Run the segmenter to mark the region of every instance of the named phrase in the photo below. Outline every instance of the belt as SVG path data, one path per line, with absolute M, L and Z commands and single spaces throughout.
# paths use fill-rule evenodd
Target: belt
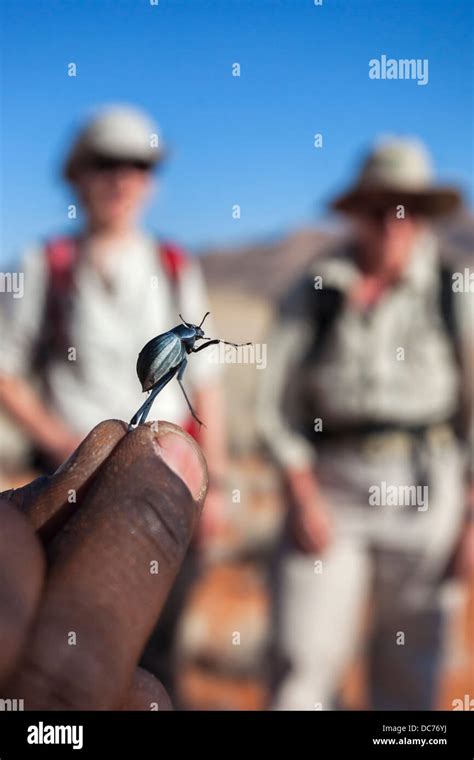
M 455 440 L 455 432 L 451 421 L 414 426 L 396 423 L 391 422 L 374 422 L 364 423 L 360 425 L 343 428 L 324 430 L 317 432 L 311 430 L 311 434 L 307 436 L 314 445 L 353 443 L 369 452 L 374 452 L 389 448 L 395 450 L 406 450 L 425 441 L 429 445 L 445 445 Z

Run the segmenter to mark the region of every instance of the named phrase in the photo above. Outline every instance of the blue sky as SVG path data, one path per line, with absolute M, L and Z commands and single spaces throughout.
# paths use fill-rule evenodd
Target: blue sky
M 195 249 L 208 244 L 233 243 L 276 235 L 325 218 L 325 201 L 348 181 L 362 149 L 378 134 L 415 134 L 425 139 L 433 153 L 440 177 L 460 183 L 472 203 L 473 122 L 472 117 L 472 24 L 470 0 L 327 0 L 315 7 L 314 0 L 160 0 L 155 7 L 147 0 L 1 0 L 0 7 L 2 33 L 1 168 L 2 185 L 0 261 L 11 261 L 25 245 L 39 237 L 75 229 L 65 212 L 72 197 L 58 178 L 62 156 L 75 127 L 88 112 L 103 103 L 130 102 L 149 110 L 157 120 L 174 154 L 162 176 L 162 188 L 147 212 L 146 225 Z M 429 83 L 422 87 L 414 81 L 374 81 L 368 78 L 368 60 L 383 54 L 396 58 L 429 58 Z M 313 134 L 323 133 L 323 149 L 313 147 Z M 66 76 L 69 62 L 77 64 L 77 78 Z M 232 205 L 241 204 L 241 220 L 232 219 Z M 232 77 L 232 63 L 241 63 L 241 78 Z

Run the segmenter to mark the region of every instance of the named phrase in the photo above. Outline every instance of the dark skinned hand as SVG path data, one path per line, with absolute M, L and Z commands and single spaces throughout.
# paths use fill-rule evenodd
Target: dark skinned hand
M 0 698 L 22 698 L 26 710 L 131 710 L 170 709 L 169 698 L 159 681 L 136 665 L 155 625 L 182 562 L 200 514 L 207 489 L 207 469 L 202 453 L 194 440 L 176 426 L 165 422 L 143 425 L 128 433 L 126 423 L 111 419 L 98 425 L 54 475 L 40 478 L 22 488 L 0 494 Z

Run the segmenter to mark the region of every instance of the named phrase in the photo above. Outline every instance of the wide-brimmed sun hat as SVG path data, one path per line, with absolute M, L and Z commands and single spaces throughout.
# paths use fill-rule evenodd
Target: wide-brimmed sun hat
M 138 109 L 128 106 L 110 106 L 103 109 L 91 120 L 87 122 L 79 132 L 71 147 L 66 159 L 63 171 L 66 179 L 74 181 L 79 170 L 96 158 L 140 162 L 151 167 L 162 161 L 166 154 L 157 127 L 149 117 Z
M 426 216 L 435 216 L 455 211 L 462 205 L 462 197 L 458 189 L 452 186 L 435 183 L 430 156 L 422 143 L 413 139 L 395 138 L 385 140 L 377 145 L 365 158 L 354 183 L 347 191 L 333 200 L 330 205 L 333 209 L 350 213 L 369 213 L 374 210 L 381 210 L 402 205 L 410 212 Z

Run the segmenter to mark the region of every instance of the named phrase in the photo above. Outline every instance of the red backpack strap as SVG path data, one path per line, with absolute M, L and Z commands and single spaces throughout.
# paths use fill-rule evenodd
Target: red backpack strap
M 187 268 L 189 262 L 188 257 L 182 248 L 175 244 L 167 241 L 161 241 L 157 247 L 161 265 L 168 276 L 173 288 L 178 288 L 183 271 Z
M 46 267 L 46 291 L 42 322 L 34 363 L 37 371 L 41 372 L 51 356 L 63 354 L 68 345 L 70 306 L 73 287 L 73 280 L 78 248 L 78 244 L 76 238 L 62 237 L 46 242 L 44 252 Z
M 49 289 L 59 294 L 63 295 L 72 288 L 73 274 L 77 251 L 77 242 L 76 238 L 61 237 L 46 243 L 45 252 L 48 276 Z

